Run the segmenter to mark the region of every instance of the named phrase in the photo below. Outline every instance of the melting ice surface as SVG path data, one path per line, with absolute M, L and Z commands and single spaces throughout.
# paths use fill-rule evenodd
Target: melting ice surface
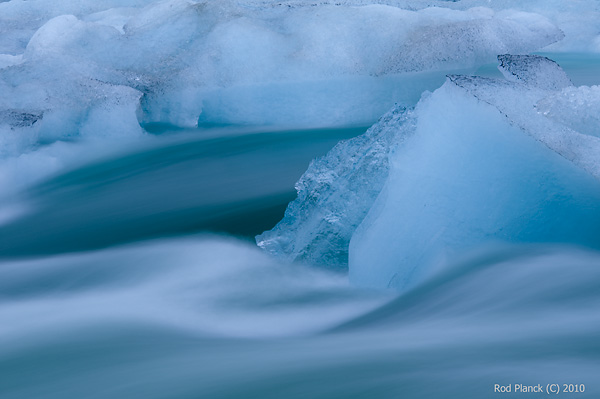
M 334 253 L 339 265 L 344 266 L 348 251 L 350 278 L 356 283 L 370 286 L 405 288 L 422 279 L 429 269 L 465 251 L 496 242 L 550 242 L 571 243 L 596 248 L 600 247 L 600 175 L 598 125 L 596 119 L 597 86 L 574 88 L 566 73 L 555 63 L 543 56 L 499 56 L 500 68 L 506 79 L 500 79 L 452 75 L 440 89 L 424 96 L 414 110 L 394 109 L 364 135 L 339 145 L 326 157 L 314 163 L 298 184 L 299 196 L 288 208 L 285 218 L 272 230 L 256 238 L 258 244 L 272 252 L 293 259 L 325 259 L 321 263 L 331 265 L 329 259 Z
M 535 13 L 477 8 L 463 10 L 425 9 L 403 9 L 389 5 L 289 7 L 284 4 L 258 5 L 252 2 L 170 0 L 157 2 L 135 1 L 81 5 L 68 1 L 59 6 L 41 1 L 11 1 L 0 4 L 1 29 L 6 32 L 0 42 L 0 89 L 5 94 L 0 100 L 0 123 L 4 140 L 9 141 L 0 154 L 22 151 L 32 145 L 66 138 L 103 136 L 136 137 L 143 133 L 137 122 L 164 123 L 188 127 L 209 123 L 214 124 L 290 125 L 315 127 L 370 124 L 395 102 L 413 105 L 423 90 L 437 88 L 443 81 L 443 71 L 467 71 L 505 51 L 517 53 L 534 51 L 561 40 L 565 35 L 550 19 Z
M 493 395 L 493 384 L 585 383 L 583 398 L 597 398 L 600 262 L 599 247 L 598 89 L 600 4 L 593 1 L 491 1 L 349 0 L 289 1 L 0 0 L 0 398 L 40 398 L 484 398 Z M 497 54 L 529 54 L 534 52 L 556 59 L 564 70 L 545 58 L 519 55 L 500 56 L 501 72 L 495 66 Z M 268 229 L 257 239 L 262 251 L 250 239 Z
M 430 265 L 444 261 L 458 252 L 494 241 L 525 242 L 568 242 L 598 248 L 600 244 L 600 186 L 597 156 L 600 143 L 596 137 L 585 136 L 562 127 L 551 130 L 535 120 L 535 116 L 519 115 L 523 111 L 534 113 L 533 103 L 526 109 L 520 100 L 527 94 L 519 92 L 520 86 L 508 89 L 506 101 L 517 114 L 511 125 L 511 112 L 504 115 L 494 106 L 484 102 L 465 90 L 481 91 L 492 96 L 502 96 L 505 83 L 473 78 L 452 77 L 445 86 L 420 103 L 416 110 L 419 119 L 412 140 L 395 149 L 391 159 L 390 173 L 382 192 L 351 239 L 349 265 L 351 278 L 368 284 L 404 287 L 418 280 Z M 538 130 L 524 131 L 517 126 L 520 122 Z

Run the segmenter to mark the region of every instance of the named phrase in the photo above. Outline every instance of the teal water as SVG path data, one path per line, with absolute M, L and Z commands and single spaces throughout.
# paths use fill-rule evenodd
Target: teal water
M 109 156 L 61 173 L 30 188 L 21 195 L 20 201 L 35 204 L 30 211 L 12 223 L 0 227 L 0 258 L 66 252 L 97 248 L 154 237 L 171 236 L 209 231 L 237 235 L 253 240 L 254 236 L 271 227 L 282 218 L 287 203 L 295 197 L 294 185 L 314 157 L 323 155 L 340 140 L 353 137 L 364 132 L 365 126 L 335 129 L 247 131 L 241 128 L 206 132 L 179 132 L 148 141 L 118 155 Z
M 585 393 L 559 393 L 562 398 L 600 398 L 600 311 L 600 253 L 577 248 L 554 246 L 485 248 L 437 272 L 406 293 L 375 292 L 350 286 L 345 276 L 273 260 L 253 245 L 252 236 L 274 226 L 295 194 L 294 184 L 314 157 L 323 155 L 337 142 L 363 133 L 367 127 L 304 130 L 205 126 L 192 131 L 152 125 L 150 138 L 73 165 L 27 187 L 10 198 L 26 205 L 23 212 L 0 224 L 0 399 L 124 398 L 129 399 L 257 398 L 261 399 L 348 398 L 535 398 L 549 396 L 515 392 L 515 385 L 584 384 Z M 552 54 L 576 84 L 599 84 L 598 59 L 593 56 Z M 511 385 L 512 393 L 494 394 L 494 384 Z M 493 77 L 498 71 L 485 65 L 479 73 Z

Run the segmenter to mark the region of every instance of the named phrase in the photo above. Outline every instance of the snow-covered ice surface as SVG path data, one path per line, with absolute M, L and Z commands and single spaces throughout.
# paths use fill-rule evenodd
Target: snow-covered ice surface
M 315 263 L 330 263 L 333 256 L 342 267 L 349 248 L 351 281 L 370 286 L 404 288 L 422 279 L 430 268 L 470 249 L 502 242 L 566 242 L 600 248 L 600 140 L 592 134 L 598 129 L 596 107 L 597 87 L 574 87 L 557 64 L 545 57 L 500 55 L 498 68 L 511 80 L 451 75 L 445 85 L 430 95 L 425 95 L 414 110 L 404 110 L 401 117 L 391 117 L 398 112 L 395 108 L 365 135 L 337 146 L 329 155 L 313 163 L 298 184 L 298 199 L 290 205 L 283 220 L 272 230 L 256 238 L 259 245 L 288 259 L 308 259 Z M 555 98 L 571 104 L 571 112 Z

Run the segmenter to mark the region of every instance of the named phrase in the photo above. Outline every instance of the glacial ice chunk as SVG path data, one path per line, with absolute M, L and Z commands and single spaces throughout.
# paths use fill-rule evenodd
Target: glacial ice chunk
M 600 180 L 600 141 L 597 137 L 593 137 L 574 130 L 565 125 L 556 123 L 535 110 L 536 104 L 558 92 L 541 89 L 537 87 L 496 79 L 468 76 L 452 76 L 448 78 L 452 83 L 484 103 L 490 104 L 507 117 L 511 124 L 520 128 L 529 135 L 562 156 L 585 170 L 593 176 Z
M 304 261 L 330 268 L 346 269 L 348 257 L 348 245 L 353 232 L 363 219 L 380 192 L 387 177 L 389 169 L 388 155 L 393 143 L 401 142 L 411 135 L 414 130 L 412 110 L 396 105 L 363 135 L 339 143 L 325 156 L 314 160 L 304 174 L 296 184 L 297 198 L 289 204 L 283 220 L 271 230 L 256 237 L 257 245 L 273 254 L 291 261 Z
M 542 56 L 532 55 L 516 55 L 507 54 L 498 56 L 499 66 L 498 68 L 507 80 L 523 82 L 527 85 L 549 90 L 559 90 L 573 85 L 564 70 L 554 61 Z
M 600 137 L 600 86 L 582 86 L 580 87 L 569 87 L 540 100 L 536 105 L 537 111 L 553 121 L 560 123 L 574 130 L 584 134 Z
M 349 255 L 349 271 L 351 280 L 358 284 L 379 287 L 407 288 L 424 277 L 432 267 L 479 246 L 503 242 L 557 242 L 600 248 L 600 139 L 589 134 L 580 126 L 557 121 L 539 110 L 546 99 L 576 91 L 578 96 L 593 104 L 589 88 L 558 88 L 566 82 L 555 63 L 542 57 L 511 57 L 510 68 L 526 79 L 513 81 L 472 76 L 450 75 L 445 85 L 434 93 L 425 95 L 414 110 L 393 110 L 363 136 L 339 145 L 325 157 L 314 162 L 298 184 L 298 199 L 290 204 L 283 220 L 272 230 L 256 238 L 260 246 L 280 256 L 343 267 L 350 234 Z M 590 111 L 591 124 L 582 127 L 595 126 L 593 107 L 582 107 L 578 118 Z M 543 63 L 552 71 L 551 76 L 540 75 L 540 67 Z
M 9 94 L 0 100 L 0 109 L 45 114 L 38 122 L 35 133 L 27 127 L 23 135 L 39 138 L 38 143 L 82 136 L 79 126 L 103 96 L 110 95 L 115 87 L 135 89 L 141 94 L 138 106 L 132 108 L 129 101 L 117 114 L 123 117 L 123 135 L 131 137 L 131 118 L 137 118 L 140 123 L 166 123 L 195 128 L 199 123 L 214 124 L 286 125 L 313 127 L 370 124 L 396 101 L 412 107 L 423 90 L 438 87 L 448 71 L 463 73 L 491 60 L 499 52 L 530 52 L 562 39 L 563 34 L 552 22 L 537 14 L 479 8 L 458 11 L 441 8 L 403 9 L 395 6 L 374 4 L 355 7 L 330 5 L 287 7 L 283 5 L 233 1 L 216 2 L 179 0 L 157 1 L 94 2 L 84 1 L 47 4 L 39 1 L 1 3 L 0 9 L 0 87 L 5 83 Z M 105 103 L 117 104 L 121 101 L 116 96 Z M 97 133 L 102 136 L 105 131 L 99 127 Z
M 390 174 L 380 195 L 351 239 L 349 262 L 350 277 L 355 283 L 371 286 L 405 289 L 424 278 L 432 268 L 479 246 L 500 243 L 568 243 L 600 248 L 600 139 L 580 133 L 549 120 L 535 110 L 535 103 L 551 92 L 524 83 L 463 76 L 450 76 L 446 84 L 418 105 L 415 111 L 417 118 L 415 134 L 394 152 L 390 161 Z M 528 59 L 518 67 L 527 71 Z
M 25 127 L 31 126 L 43 118 L 43 112 L 27 111 L 10 109 L 8 110 L 0 111 L 0 120 L 7 124 L 12 128 L 16 128 Z
M 10 66 L 17 65 L 23 62 L 22 55 L 21 55 L 0 54 L 0 69 L 2 69 Z

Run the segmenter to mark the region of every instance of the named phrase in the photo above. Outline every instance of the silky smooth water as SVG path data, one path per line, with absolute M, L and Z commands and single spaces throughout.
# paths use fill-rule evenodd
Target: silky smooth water
M 210 231 L 253 237 L 275 224 L 282 216 L 288 202 L 295 197 L 294 184 L 314 157 L 322 155 L 337 142 L 363 133 L 365 126 L 336 129 L 250 131 L 246 128 L 234 128 L 205 131 L 184 131 L 148 139 L 116 154 L 101 157 L 97 160 L 60 173 L 29 188 L 19 195 L 18 201 L 31 205 L 29 210 L 17 220 L 0 227 L 0 257 L 53 253 L 95 248 L 147 238 Z
M 306 268 L 278 265 L 244 243 L 211 238 L 193 240 L 161 241 L 108 250 L 4 264 L 0 272 L 1 299 L 0 318 L 7 321 L 0 332 L 1 398 L 236 398 L 493 398 L 494 384 L 585 384 L 586 392 L 575 397 L 592 398 L 598 397 L 600 306 L 600 254 L 565 248 L 496 248 L 481 252 L 440 272 L 415 289 L 400 296 L 359 290 L 348 286 L 341 277 Z

